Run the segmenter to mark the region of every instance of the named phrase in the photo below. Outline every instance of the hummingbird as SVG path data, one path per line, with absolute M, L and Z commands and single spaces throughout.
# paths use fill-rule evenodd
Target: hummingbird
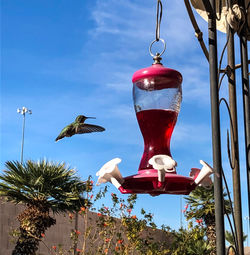
M 95 119 L 95 117 L 87 117 L 83 115 L 80 115 L 76 117 L 75 121 L 63 128 L 58 137 L 54 140 L 57 141 L 65 137 L 70 137 L 76 134 L 90 133 L 93 132 L 101 132 L 105 130 L 106 129 L 102 127 L 97 125 L 89 124 L 84 123 L 86 119 Z

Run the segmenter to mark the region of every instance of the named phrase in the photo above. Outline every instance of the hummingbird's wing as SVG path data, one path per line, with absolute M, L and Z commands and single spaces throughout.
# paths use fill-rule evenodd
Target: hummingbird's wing
M 105 131 L 105 128 L 102 127 L 97 125 L 89 124 L 80 123 L 80 124 L 76 126 L 76 133 L 79 134 L 87 133 L 96 132 L 100 132 Z
M 56 141 L 57 141 L 65 137 L 70 137 L 75 134 L 75 128 L 73 124 L 71 122 L 71 124 L 62 129 L 62 130 L 58 136 L 55 140 Z

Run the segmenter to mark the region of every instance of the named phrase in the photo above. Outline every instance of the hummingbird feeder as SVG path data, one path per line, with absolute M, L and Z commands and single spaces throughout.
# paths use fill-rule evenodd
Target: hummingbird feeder
M 163 194 L 188 194 L 199 185 L 209 186 L 211 182 L 209 175 L 213 172 L 211 167 L 205 162 L 201 160 L 200 162 L 203 166 L 201 170 L 196 168 L 191 168 L 190 177 L 181 176 L 176 173 L 176 169 L 177 163 L 172 158 L 170 150 L 170 142 L 180 109 L 182 97 L 182 75 L 178 71 L 163 66 L 161 62 L 161 56 L 164 52 L 166 47 L 165 41 L 159 37 L 159 31 L 162 11 L 158 11 L 162 9 L 161 1 L 158 1 L 157 10 L 157 15 L 156 38 L 150 45 L 150 53 L 153 58 L 154 62 L 151 66 L 139 70 L 134 73 L 132 78 L 133 86 L 133 98 L 135 111 L 137 119 L 144 141 L 144 151 L 142 156 L 137 174 L 123 178 L 117 166 L 121 161 L 118 157 L 106 163 L 97 174 L 99 183 L 111 182 L 119 189 L 121 193 L 145 193 L 153 196 Z M 154 55 L 152 52 L 152 45 L 156 42 L 162 42 L 164 46 L 163 51 Z

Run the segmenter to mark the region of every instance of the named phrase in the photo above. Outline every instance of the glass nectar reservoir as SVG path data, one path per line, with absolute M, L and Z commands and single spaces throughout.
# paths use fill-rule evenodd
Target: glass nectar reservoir
M 139 167 L 139 171 L 153 168 L 149 163 L 149 159 L 156 155 L 162 154 L 171 156 L 170 145 L 171 136 L 176 123 L 182 98 L 182 89 L 181 85 L 182 81 L 182 75 L 176 70 L 164 67 L 161 63 L 156 63 L 149 67 L 141 69 L 135 72 L 132 78 L 133 86 L 133 96 L 134 106 L 138 122 L 144 141 L 144 152 Z

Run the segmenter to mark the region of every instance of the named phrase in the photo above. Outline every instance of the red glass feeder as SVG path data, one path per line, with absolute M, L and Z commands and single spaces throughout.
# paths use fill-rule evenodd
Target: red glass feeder
M 132 77 L 133 87 L 133 92 L 134 106 L 137 118 L 144 140 L 144 151 L 139 168 L 139 172 L 140 172 L 146 169 L 153 169 L 149 162 L 150 158 L 156 155 L 167 155 L 171 157 L 170 146 L 170 141 L 172 133 L 176 123 L 180 107 L 182 96 L 181 86 L 182 80 L 181 74 L 177 71 L 169 68 L 165 68 L 162 64 L 153 64 L 152 66 L 136 71 Z
M 206 163 L 202 161 L 203 166 L 202 170 L 193 168 L 191 171 L 191 177 L 187 177 L 177 174 L 175 168 L 177 164 L 172 158 L 170 150 L 170 142 L 172 133 L 175 126 L 180 108 L 182 93 L 181 85 L 182 81 L 182 75 L 177 71 L 163 66 L 159 61 L 159 56 L 153 65 L 135 72 L 132 79 L 133 85 L 133 94 L 134 106 L 137 118 L 144 140 L 144 150 L 138 170 L 138 174 L 123 178 L 118 169 L 117 164 L 122 161 L 117 158 L 105 164 L 97 174 L 99 177 L 98 182 L 103 183 L 109 181 L 115 185 L 122 193 L 146 193 L 154 196 L 162 194 L 189 194 L 198 185 L 202 182 L 206 185 L 210 185 L 212 180 L 208 177 L 212 172 L 212 168 Z
M 175 169 L 170 169 L 165 173 L 165 181 L 159 181 L 159 177 L 158 170 L 154 169 L 149 160 L 156 155 L 166 155 L 171 157 L 170 146 L 170 142 L 173 130 L 175 126 L 180 108 L 182 93 L 181 85 L 182 81 L 182 76 L 178 71 L 164 67 L 161 63 L 156 63 L 149 67 L 136 71 L 132 77 L 133 87 L 133 93 L 134 105 L 139 126 L 144 139 L 144 152 L 139 167 L 138 174 L 124 178 L 124 182 L 119 189 L 122 193 L 148 193 L 152 195 L 167 194 L 189 194 L 196 186 L 193 178 L 177 175 Z

